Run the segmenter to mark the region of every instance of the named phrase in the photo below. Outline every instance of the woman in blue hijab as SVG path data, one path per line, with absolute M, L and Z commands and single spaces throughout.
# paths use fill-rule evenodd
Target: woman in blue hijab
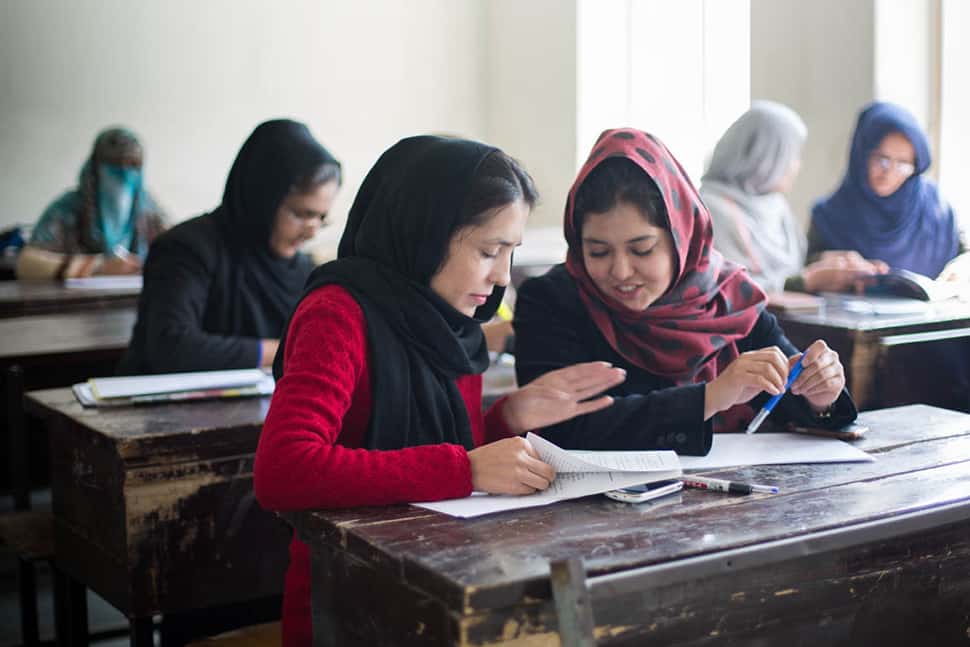
M 125 128 L 111 128 L 101 132 L 97 137 L 91 154 L 82 167 L 77 188 L 66 192 L 48 206 L 33 229 L 30 241 L 18 259 L 18 278 L 27 279 L 69 278 L 94 274 L 135 274 L 141 272 L 142 263 L 154 238 L 165 229 L 165 215 L 143 185 L 143 148 L 135 135 Z
M 912 271 L 935 278 L 964 250 L 954 211 L 940 195 L 936 185 L 923 175 L 931 163 L 928 141 L 912 114 L 899 106 L 884 102 L 873 102 L 860 113 L 852 142 L 848 170 L 839 188 L 831 195 L 815 203 L 812 210 L 812 224 L 809 236 L 809 255 L 827 250 L 855 250 L 865 257 L 884 261 L 893 268 Z

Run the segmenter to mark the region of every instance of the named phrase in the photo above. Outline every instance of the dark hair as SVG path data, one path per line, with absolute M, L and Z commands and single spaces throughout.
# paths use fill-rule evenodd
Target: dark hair
M 584 219 L 588 213 L 603 213 L 611 210 L 619 203 L 625 202 L 636 206 L 643 214 L 650 224 L 669 230 L 667 210 L 661 193 L 655 182 L 638 166 L 632 161 L 625 158 L 617 157 L 608 159 L 598 165 L 585 179 L 576 194 L 574 200 L 574 220 L 576 232 L 581 232 Z
M 311 192 L 319 186 L 328 182 L 336 180 L 339 187 L 342 183 L 342 176 L 340 166 L 331 162 L 327 162 L 304 174 L 297 179 L 291 188 L 291 192 L 303 194 Z
M 466 227 L 480 225 L 490 218 L 494 210 L 519 200 L 524 201 L 531 209 L 538 200 L 538 194 L 533 179 L 517 161 L 502 151 L 496 150 L 482 160 L 473 179 L 455 227 L 456 231 Z

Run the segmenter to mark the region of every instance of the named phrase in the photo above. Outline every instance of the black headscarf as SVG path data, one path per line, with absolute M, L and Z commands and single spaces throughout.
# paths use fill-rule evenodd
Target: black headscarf
M 338 252 L 338 259 L 317 268 L 309 278 L 304 296 L 325 285 L 339 284 L 350 292 L 361 306 L 367 325 L 373 405 L 365 446 L 374 449 L 392 449 L 436 443 L 460 444 L 471 450 L 474 446 L 467 410 L 455 383 L 458 376 L 483 373 L 488 365 L 488 352 L 479 321 L 491 318 L 500 304 L 505 289 L 498 286 L 473 319 L 457 311 L 429 288 L 431 279 L 446 258 L 451 237 L 459 227 L 464 202 L 481 162 L 497 149 L 472 141 L 426 136 L 403 139 L 383 154 L 362 183 L 350 212 Z M 273 368 L 277 380 L 283 374 L 284 336 Z
M 339 163 L 312 135 L 304 124 L 289 120 L 272 120 L 260 124 L 243 144 L 230 170 L 221 205 L 210 214 L 220 230 L 229 253 L 231 270 L 229 290 L 220 295 L 226 302 L 221 304 L 208 303 L 208 311 L 217 312 L 222 320 L 215 327 L 226 334 L 243 334 L 273 339 L 281 334 L 287 317 L 301 292 L 313 263 L 302 252 L 289 259 L 278 257 L 269 246 L 277 210 L 297 181 L 327 164 L 339 167 Z
M 144 287 L 139 300 L 138 318 L 128 350 L 118 369 L 122 375 L 242 368 L 257 365 L 261 339 L 276 339 L 283 333 L 286 319 L 300 296 L 313 265 L 308 255 L 299 253 L 289 260 L 276 256 L 269 247 L 275 215 L 286 194 L 309 177 L 316 179 L 323 166 L 339 164 L 312 136 L 304 125 L 289 120 L 269 121 L 257 127 L 240 150 L 230 172 L 223 202 L 216 210 L 181 223 L 154 240 L 144 268 Z

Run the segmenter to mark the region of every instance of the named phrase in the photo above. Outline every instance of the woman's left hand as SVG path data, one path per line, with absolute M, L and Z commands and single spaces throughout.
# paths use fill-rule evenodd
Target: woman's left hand
M 845 386 L 845 373 L 837 352 L 828 347 L 824 340 L 816 340 L 803 353 L 789 358 L 789 367 L 793 366 L 803 354 L 802 371 L 792 385 L 791 392 L 805 398 L 815 411 L 823 411 L 836 401 Z
M 612 404 L 613 400 L 609 395 L 590 400 L 586 400 L 625 381 L 626 371 L 605 362 L 587 362 L 549 372 L 507 396 L 503 406 L 502 414 L 508 427 L 517 434 L 544 427 L 604 408 Z

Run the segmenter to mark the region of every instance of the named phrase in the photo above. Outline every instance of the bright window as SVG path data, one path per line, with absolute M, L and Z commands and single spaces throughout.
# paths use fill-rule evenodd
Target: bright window
M 970 224 L 970 147 L 970 41 L 965 37 L 970 31 L 970 4 L 964 0 L 943 0 L 942 9 L 941 129 L 940 134 L 940 187 L 945 196 L 951 203 L 964 223 Z
M 659 135 L 684 166 L 696 184 L 699 180 L 714 144 L 728 125 L 750 106 L 750 0 L 580 0 L 578 8 L 578 159 L 581 164 L 598 134 L 608 127 L 631 126 Z

